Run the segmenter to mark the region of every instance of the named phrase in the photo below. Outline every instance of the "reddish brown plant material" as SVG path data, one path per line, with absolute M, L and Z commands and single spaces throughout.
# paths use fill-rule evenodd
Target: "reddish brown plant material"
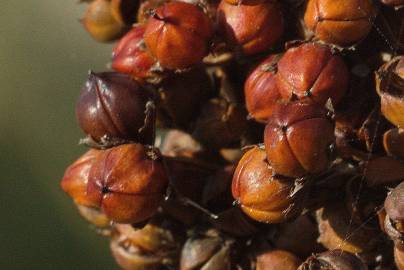
M 272 114 L 274 109 L 281 98 L 276 82 L 276 67 L 278 60 L 279 62 L 280 55 L 271 55 L 258 65 L 248 77 L 245 83 L 244 88 L 246 104 L 246 107 L 251 117 L 260 122 L 266 122 Z
M 375 14 L 375 9 L 371 0 L 309 0 L 304 15 L 304 21 L 307 28 L 314 33 L 315 37 L 325 42 L 342 46 L 347 46 L 352 45 L 362 40 L 371 31 L 373 17 Z
M 283 32 L 283 17 L 279 6 L 277 2 L 272 0 L 264 1 L 258 1 L 254 4 L 252 1 L 242 2 L 240 1 L 237 5 L 229 4 L 226 0 L 222 0 L 218 8 L 218 19 L 219 29 L 226 39 L 228 44 L 247 55 L 259 53 L 268 50 L 278 42 Z
M 289 100 L 295 97 L 299 99 L 309 98 L 321 104 L 325 104 L 330 98 L 333 105 L 337 105 L 347 90 L 348 82 L 348 70 L 342 58 L 338 55 L 334 55 L 329 47 L 316 43 L 306 43 L 299 46 L 288 49 L 278 63 L 278 69 L 277 78 L 278 88 L 280 93 L 284 99 Z
M 158 158 L 158 154 L 140 144 L 127 144 L 105 150 L 97 158 L 90 171 L 87 189 L 87 194 L 92 200 L 97 202 L 97 206 L 103 209 L 107 216 L 117 223 L 136 223 L 144 221 L 155 214 L 163 199 L 166 188 L 168 183 L 168 179 L 161 160 Z
M 301 206 L 298 200 L 302 198 L 302 192 L 294 193 L 295 187 L 294 179 L 287 178 L 274 175 L 274 171 L 266 161 L 266 156 L 265 151 L 257 147 L 246 152 L 238 164 L 232 182 L 232 192 L 233 196 L 238 202 L 242 210 L 251 218 L 258 221 L 268 223 L 281 223 L 294 216 L 298 213 Z
M 148 117 L 147 103 L 151 101 L 148 92 L 142 86 L 128 76 L 124 74 L 112 72 L 96 73 L 91 72 L 82 90 L 76 106 L 76 115 L 79 125 L 86 134 L 96 141 L 102 143 L 110 141 L 129 140 L 146 143 L 152 138 L 154 125 L 153 117 Z
M 113 51 L 112 58 L 112 63 L 111 67 L 118 72 L 126 73 L 138 80 L 147 80 L 152 81 L 158 79 L 158 74 L 155 70 L 156 62 L 146 48 L 143 37 L 145 29 L 145 26 L 141 25 L 135 25 L 117 44 Z
M 353 254 L 337 249 L 332 250 L 318 254 L 315 254 L 309 257 L 297 270 L 367 270 L 368 268 L 360 259 Z
M 313 173 L 319 173 L 327 169 L 331 161 L 330 150 L 335 141 L 334 130 L 333 124 L 329 120 L 326 115 L 326 111 L 316 104 L 312 103 L 294 102 L 296 103 L 280 104 L 276 108 L 265 129 L 264 138 L 267 158 L 275 173 L 290 177 L 299 177 Z
M 148 21 L 144 37 L 146 45 L 152 54 L 159 62 L 162 67 L 169 69 L 183 69 L 191 67 L 201 62 L 203 58 L 208 54 L 209 44 L 213 31 L 211 23 L 208 17 L 197 6 L 182 2 L 170 2 L 156 9 L 155 14 Z

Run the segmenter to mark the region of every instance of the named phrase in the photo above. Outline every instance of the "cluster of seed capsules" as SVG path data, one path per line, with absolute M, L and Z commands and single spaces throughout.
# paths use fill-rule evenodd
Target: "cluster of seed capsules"
M 220 0 L 142 0 L 87 0 L 88 8 L 82 21 L 85 28 L 96 40 L 103 42 L 118 40 L 112 54 L 111 71 L 96 73 L 90 72 L 76 105 L 78 124 L 87 136 L 80 142 L 92 148 L 67 168 L 61 183 L 62 188 L 73 200 L 81 215 L 110 239 L 112 255 L 124 270 L 178 269 L 182 270 L 235 269 L 241 270 L 394 269 L 404 270 L 404 181 L 404 92 L 404 22 L 404 0 Z

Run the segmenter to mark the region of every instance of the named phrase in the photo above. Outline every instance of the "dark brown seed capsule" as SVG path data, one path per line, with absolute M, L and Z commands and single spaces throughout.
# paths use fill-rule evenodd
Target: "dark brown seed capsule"
M 144 37 L 146 45 L 152 54 L 159 62 L 162 67 L 173 70 L 178 69 L 184 69 L 189 68 L 201 62 L 203 58 L 208 54 L 208 48 L 213 32 L 212 26 L 208 16 L 200 9 L 194 5 L 182 2 L 171 2 L 163 5 L 155 10 L 155 14 L 148 20 Z
M 390 155 L 404 160 L 404 130 L 402 129 L 394 128 L 396 129 L 391 129 L 385 132 L 383 138 L 383 142 L 384 148 L 388 155 Z
M 111 0 L 111 12 L 115 19 L 121 23 L 125 25 L 130 25 L 134 23 L 136 19 L 136 12 L 138 8 L 139 4 L 139 0 Z
M 318 254 L 313 255 L 306 260 L 303 264 L 299 266 L 298 270 L 367 270 L 368 268 L 359 258 L 352 254 L 348 252 L 341 250 L 336 249 Z
M 279 4 L 275 1 L 270 0 L 266 1 L 258 1 L 255 3 L 241 1 L 236 5 L 229 4 L 226 0 L 222 0 L 218 8 L 218 16 L 217 14 L 219 28 L 227 40 L 228 44 L 248 55 L 259 53 L 269 49 L 278 42 L 283 32 L 283 16 Z
M 276 247 L 293 253 L 302 258 L 305 258 L 316 252 L 322 251 L 323 249 L 317 241 L 319 234 L 317 224 L 310 214 L 306 214 L 298 217 L 294 220 L 280 224 L 275 233 L 271 241 Z
M 321 104 L 325 104 L 330 98 L 333 105 L 337 105 L 347 90 L 349 76 L 347 68 L 342 58 L 337 55 L 333 55 L 331 49 L 327 46 L 316 43 L 306 43 L 299 46 L 288 49 L 279 61 L 278 66 L 277 80 L 279 92 L 285 100 L 289 100 L 295 97 L 299 99 L 309 98 Z
M 383 114 L 389 121 L 395 125 L 400 128 L 404 127 L 404 57 L 402 56 L 398 56 L 387 63 L 380 68 L 376 74 L 376 89 L 381 99 L 381 110 Z
M 349 212 L 346 209 L 344 205 L 339 205 L 335 204 L 333 205 L 329 205 L 317 211 L 317 220 L 319 227 L 320 236 L 318 241 L 329 250 L 340 249 L 355 254 L 361 254 L 362 256 L 366 256 L 376 248 L 380 244 L 380 240 L 378 237 L 379 231 L 377 227 L 361 226 L 358 224 L 352 224 L 350 220 L 351 216 Z
M 226 101 L 228 100 L 215 98 L 210 100 L 202 107 L 201 112 L 195 123 L 195 127 L 192 134 L 195 138 L 203 143 L 206 147 L 214 149 L 229 146 L 240 141 L 241 137 L 246 131 L 247 126 L 246 113 L 243 106 Z
M 184 130 L 188 130 L 191 124 L 199 114 L 203 104 L 207 102 L 213 91 L 209 76 L 204 69 L 198 68 L 193 69 L 193 70 L 179 74 L 173 74 L 165 78 L 156 86 L 157 90 L 157 101 L 156 101 L 159 125 L 164 127 L 177 128 Z
M 314 103 L 302 102 L 295 102 L 287 104 L 278 104 L 267 124 L 264 135 L 264 139 L 268 162 L 270 163 L 275 173 L 290 177 L 299 177 L 313 173 L 319 173 L 326 170 L 332 160 L 330 153 L 330 148 L 335 142 L 334 129 L 333 125 L 327 117 L 326 112 L 322 107 Z
M 255 147 L 244 154 L 238 164 L 232 180 L 232 194 L 239 204 L 244 213 L 253 219 L 261 222 L 270 223 L 281 223 L 298 214 L 303 206 L 301 201 L 305 193 L 305 188 L 301 189 L 295 193 L 295 180 L 293 179 L 274 175 L 274 171 L 266 161 L 266 157 L 265 150 Z
M 244 90 L 245 93 L 246 107 L 251 117 L 260 122 L 266 122 L 272 114 L 274 109 L 281 98 L 276 82 L 276 78 L 275 76 L 277 67 L 276 66 L 277 62 L 279 61 L 280 55 L 271 55 L 257 66 L 253 72 L 248 77 L 245 83 Z
M 110 219 L 118 223 L 138 223 L 146 220 L 155 214 L 163 199 L 166 189 L 168 183 L 168 179 L 163 165 L 157 153 L 140 144 L 127 144 L 105 150 L 98 156 L 90 171 L 87 189 L 87 195 L 98 204 Z
M 114 226 L 114 230 L 112 236 L 112 240 L 110 245 L 112 253 L 117 263 L 125 270 L 153 270 L 161 268 L 162 266 L 171 267 L 175 266 L 177 262 L 184 235 L 179 225 L 161 217 L 154 218 L 141 229 L 136 229 L 129 225 L 118 224 Z
M 231 269 L 231 260 L 230 256 L 231 248 L 231 240 L 222 238 L 218 232 L 214 230 L 208 230 L 208 231 L 200 233 L 188 239 L 184 245 L 181 253 L 179 270 L 215 269 Z
M 376 186 L 391 185 L 396 183 L 400 181 L 404 178 L 404 162 L 392 157 L 386 156 L 378 157 L 372 159 L 367 162 L 362 163 L 360 168 L 366 178 L 366 184 L 370 187 Z
M 153 119 L 148 113 L 148 103 L 150 100 L 148 92 L 129 76 L 123 74 L 112 72 L 105 72 L 103 73 L 90 73 L 89 77 L 81 92 L 80 96 L 76 105 L 76 115 L 79 125 L 85 133 L 89 135 L 94 140 L 100 143 L 107 143 L 111 141 L 128 140 L 152 144 L 151 139 L 153 135 L 154 124 Z
M 167 200 L 166 199 L 162 205 L 164 211 L 177 220 L 178 220 L 185 224 L 192 224 L 201 213 L 188 205 L 187 200 L 192 200 L 193 203 L 200 204 L 202 199 L 202 191 L 208 177 L 213 171 L 194 160 L 178 157 L 171 158 L 167 157 L 164 157 L 164 161 L 166 166 L 166 171 L 169 176 L 171 193 Z
M 268 251 L 264 253 L 257 256 L 256 263 L 256 270 L 280 270 L 278 269 L 287 270 L 296 270 L 299 266 L 301 264 L 301 260 L 293 254 L 287 251 L 276 249 L 274 250 Z
M 111 2 L 108 0 L 94 0 L 89 6 L 82 20 L 83 26 L 92 37 L 96 40 L 102 42 L 107 42 L 112 41 L 120 37 L 124 33 L 126 29 L 125 25 L 120 22 L 112 15 L 111 8 Z
M 311 31 L 312 31 L 316 38 L 321 40 L 327 43 L 334 44 L 341 46 L 349 46 L 357 43 L 367 36 L 372 27 L 372 22 L 375 11 L 373 4 L 371 0 L 345 0 L 341 1 L 329 0 L 309 0 L 305 11 L 304 20 L 306 27 Z

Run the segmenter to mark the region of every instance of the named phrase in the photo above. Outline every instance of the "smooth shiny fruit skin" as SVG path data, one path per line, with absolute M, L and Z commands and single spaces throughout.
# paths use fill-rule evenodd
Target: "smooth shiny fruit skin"
M 93 149 L 91 149 L 84 154 L 72 164 L 67 168 L 62 179 L 60 183 L 62 189 L 73 199 L 76 204 L 89 207 L 93 207 L 98 206 L 96 202 L 91 200 L 87 195 L 87 186 L 89 174 L 91 168 L 99 155 L 100 155 L 101 151 Z
M 101 73 L 90 73 L 88 79 L 83 88 L 76 105 L 76 115 L 80 128 L 94 140 L 99 142 L 106 138 L 108 139 L 129 140 L 146 143 L 150 140 L 153 129 L 153 122 L 149 122 L 145 124 L 146 112 L 146 104 L 150 100 L 148 92 L 138 83 L 128 76 L 129 75 L 113 72 L 105 72 Z
M 327 46 L 316 43 L 306 43 L 299 46 L 288 49 L 278 63 L 277 81 L 279 91 L 284 100 L 290 100 L 295 97 L 298 99 L 310 99 L 320 104 L 325 104 L 330 98 L 333 105 L 337 105 L 347 90 L 349 75 L 348 70 L 342 58 L 337 55 L 333 55 L 331 49 Z
M 280 57 L 280 55 L 271 55 L 258 65 L 248 77 L 245 83 L 244 90 L 245 94 L 246 106 L 250 116 L 254 118 L 257 121 L 265 123 L 272 114 L 275 106 L 280 101 L 281 97 L 277 85 L 275 75 L 276 64 Z
M 298 212 L 297 208 L 301 207 L 298 202 L 300 198 L 300 194 L 291 195 L 294 189 L 294 179 L 287 178 L 275 175 L 272 169 L 266 161 L 266 155 L 265 150 L 255 147 L 245 153 L 238 164 L 232 180 L 232 194 L 239 204 L 243 212 L 253 219 L 261 222 L 270 223 L 281 223 L 292 217 Z
M 209 47 L 209 43 L 213 33 L 213 29 L 209 18 L 196 6 L 182 2 L 170 2 L 156 9 L 155 16 L 150 17 L 146 26 L 144 37 L 146 45 L 150 52 L 158 61 L 162 67 L 173 70 L 180 69 L 186 69 L 201 62 L 203 58 L 208 54 Z
M 375 11 L 371 0 L 309 0 L 305 11 L 304 20 L 306 27 L 314 33 L 315 37 L 327 43 L 334 44 L 341 46 L 349 46 L 357 43 L 367 36 L 372 27 L 372 21 Z
M 109 218 L 118 223 L 138 223 L 146 220 L 154 214 L 162 201 L 168 184 L 168 179 L 163 165 L 161 160 L 152 158 L 146 148 L 140 144 L 126 144 L 105 150 L 97 159 L 90 171 L 87 189 L 88 196 L 95 200 Z
M 309 174 L 321 173 L 328 167 L 331 161 L 330 152 L 330 148 L 335 142 L 334 127 L 330 120 L 326 118 L 326 111 L 316 104 L 308 102 L 296 102 L 287 104 L 279 104 L 275 110 L 273 115 L 269 120 L 264 132 L 264 140 L 268 162 L 270 163 L 274 171 L 278 174 L 290 177 L 300 177 Z
M 268 50 L 277 43 L 280 39 L 284 29 L 283 16 L 279 4 L 275 1 L 270 0 L 252 4 L 246 3 L 243 2 L 237 5 L 229 4 L 226 0 L 222 0 L 218 8 L 218 15 L 217 15 L 219 31 L 225 36 L 228 44 L 236 48 L 241 50 L 244 54 L 249 55 L 256 54 Z
M 126 73 L 130 75 L 134 78 L 138 80 L 142 80 L 149 79 L 153 78 L 155 75 L 152 70 L 153 64 L 154 66 L 156 62 L 147 50 L 144 43 L 143 37 L 145 29 L 145 25 L 135 25 L 128 33 L 123 36 L 117 44 L 113 51 L 112 59 L 112 63 L 111 67 L 115 70 L 119 72 Z

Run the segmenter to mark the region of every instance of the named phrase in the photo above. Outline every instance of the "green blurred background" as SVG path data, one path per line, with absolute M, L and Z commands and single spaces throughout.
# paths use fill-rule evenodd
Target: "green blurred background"
M 23 1 L 7 0 L 0 0 L 0 78 L 1 82 L 0 99 L 0 188 L 0 270 L 29 269 L 75 270 L 84 269 L 118 269 L 109 254 L 108 240 L 96 234 L 79 216 L 71 201 L 58 187 L 65 168 L 86 150 L 76 144 L 82 135 L 76 124 L 74 109 L 76 98 L 90 68 L 96 71 L 104 70 L 110 57 L 111 45 L 98 44 L 86 34 L 78 21 L 87 5 L 78 5 L 76 0 L 27 0 Z

